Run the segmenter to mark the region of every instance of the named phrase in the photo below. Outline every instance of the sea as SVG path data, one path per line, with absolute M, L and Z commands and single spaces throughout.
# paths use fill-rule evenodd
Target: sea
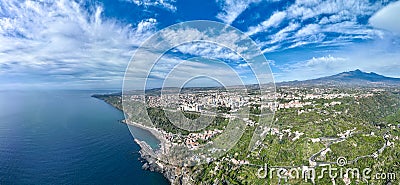
M 170 183 L 159 173 L 142 170 L 142 163 L 139 159 L 140 155 L 138 152 L 141 148 L 135 143 L 127 125 L 118 121 L 124 118 L 123 113 L 103 101 L 91 97 L 92 94 L 108 93 L 111 91 L 51 90 L 47 91 L 43 90 L 0 90 L 0 185 L 29 184 L 88 184 L 92 185 L 103 184 L 111 185 L 116 184 L 124 184 L 143 185 L 154 184 L 161 185 Z M 149 132 L 140 129 L 135 131 L 140 137 L 147 138 L 151 141 L 158 142 Z M 154 146 L 158 143 L 149 143 Z

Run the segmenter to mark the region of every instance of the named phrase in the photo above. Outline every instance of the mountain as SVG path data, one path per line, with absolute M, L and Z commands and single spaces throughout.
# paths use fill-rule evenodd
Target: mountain
M 278 83 L 278 85 L 330 85 L 353 86 L 400 86 L 400 78 L 395 78 L 383 76 L 373 72 L 367 73 L 358 69 L 356 70 L 347 72 L 343 72 L 335 75 L 314 79 L 310 80 L 300 81 L 295 81 Z

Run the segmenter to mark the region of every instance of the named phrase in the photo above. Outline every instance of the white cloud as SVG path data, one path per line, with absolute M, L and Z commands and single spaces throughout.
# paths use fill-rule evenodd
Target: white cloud
M 319 44 L 324 47 L 342 45 L 351 43 L 355 39 L 372 40 L 376 38 L 383 38 L 385 35 L 383 31 L 371 27 L 362 22 L 362 20 L 372 15 L 382 7 L 387 2 L 381 1 L 371 2 L 367 0 L 329 0 L 325 1 L 311 0 L 297 0 L 286 8 L 277 12 L 282 16 L 275 16 L 280 19 L 269 19 L 254 27 L 250 27 L 248 32 L 250 35 L 260 32 L 272 32 L 274 34 L 266 38 L 264 35 L 256 38 L 266 52 L 281 50 L 298 47 L 311 44 Z M 289 26 L 284 27 L 279 27 L 279 23 L 284 24 L 285 19 L 290 20 Z M 273 22 L 272 20 L 278 20 L 278 25 Z M 280 29 L 269 29 L 277 27 Z M 272 25 L 277 25 L 276 27 Z
M 263 49 L 262 52 L 262 53 L 266 53 L 274 51 L 280 48 L 280 45 L 273 45 L 275 46 L 268 47 Z
M 400 26 L 399 22 L 400 14 L 400 0 L 396 2 L 388 5 L 377 12 L 369 19 L 369 23 L 373 26 L 377 28 L 388 30 L 394 33 L 400 34 Z
M 382 2 L 371 3 L 370 1 L 366 0 L 329 0 L 325 1 L 307 0 L 298 0 L 287 9 L 289 16 L 293 18 L 301 17 L 302 21 L 303 20 L 311 18 L 315 18 L 320 15 L 328 15 L 329 18 L 332 14 L 340 16 L 338 17 L 331 17 L 332 20 L 337 21 L 342 20 L 357 19 L 358 16 L 363 15 L 371 15 L 381 7 Z
M 237 66 L 239 67 L 248 67 L 250 65 L 247 63 L 242 63 Z
M 222 4 L 222 12 L 217 15 L 217 18 L 228 24 L 230 24 L 235 21 L 238 16 L 249 7 L 249 5 L 253 3 L 257 3 L 261 1 L 262 0 L 217 0 L 217 2 Z
M 289 42 L 286 43 L 290 43 L 292 44 L 286 48 L 294 48 L 305 45 L 312 44 L 318 44 L 323 42 L 326 37 L 322 30 L 321 32 L 321 27 L 317 24 L 310 24 L 306 26 L 297 31 L 291 38 Z
M 157 20 L 153 18 L 151 18 L 144 20 L 140 21 L 138 25 L 137 24 L 136 32 L 139 33 L 145 33 L 149 31 L 149 30 L 153 30 L 154 29 L 154 25 L 157 24 Z
M 319 22 L 319 24 L 323 25 L 326 24 L 330 24 L 337 23 L 345 21 L 349 21 L 356 22 L 356 17 L 352 16 L 348 16 L 350 15 L 346 12 L 348 11 L 343 11 L 343 12 L 329 16 L 326 16 L 322 18 Z M 342 13 L 345 12 L 347 13 Z
M 185 54 L 187 54 L 213 59 L 220 59 L 239 60 L 240 56 L 235 53 L 236 52 L 230 50 L 230 49 L 216 44 L 210 43 L 198 42 L 194 42 L 196 43 L 190 43 L 178 46 L 176 49 Z
M 275 34 L 271 36 L 271 41 L 268 43 L 272 43 L 271 44 L 285 40 L 289 34 L 293 31 L 294 31 L 300 27 L 300 24 L 296 23 L 290 23 L 288 26 L 280 30 Z
M 309 24 L 298 31 L 295 36 L 298 37 L 303 37 L 311 35 L 315 35 L 313 34 L 318 33 L 320 32 L 320 26 L 317 24 Z
M 156 23 L 154 19 L 143 20 L 136 27 L 119 23 L 115 20 L 102 17 L 103 6 L 93 6 L 92 14 L 74 1 L 41 2 L 31 1 L 20 2 L 8 0 L 0 0 L 0 43 L 8 43 L 0 45 L 0 79 L 18 79 L 24 82 L 37 81 L 31 83 L 61 85 L 65 87 L 68 80 L 70 86 L 77 86 L 81 85 L 85 87 L 94 86 L 117 86 L 121 83 L 125 68 L 131 56 L 133 48 L 137 46 L 153 32 Z M 0 82 L 0 84 L 9 83 L 8 80 Z
M 319 57 L 318 58 L 314 57 L 306 62 L 304 65 L 306 67 L 318 65 L 330 65 L 338 63 L 338 64 L 342 65 L 349 59 L 338 57 L 334 57 L 330 55 L 327 56 Z
M 146 6 L 144 7 L 152 6 L 156 6 L 161 7 L 174 12 L 175 11 L 177 10 L 175 6 L 173 5 L 175 2 L 175 0 L 132 0 L 132 2 L 139 6 Z
M 286 16 L 286 12 L 275 12 L 275 13 L 271 15 L 271 17 L 267 20 L 263 21 L 263 22 L 256 26 L 252 27 L 249 28 L 247 33 L 248 35 L 252 35 L 258 33 L 262 31 L 267 31 L 267 29 L 271 27 L 275 27 L 279 25 L 285 18 Z
M 358 36 L 366 36 L 363 38 L 368 39 L 366 38 L 372 39 L 376 37 L 383 38 L 385 33 L 380 30 L 372 29 L 364 25 L 360 25 L 354 22 L 350 21 L 346 21 L 342 22 L 328 25 L 324 25 L 321 30 L 325 32 L 331 32 L 340 33 L 348 35 L 353 35 L 353 37 L 348 37 L 350 38 L 354 38 Z
M 258 48 L 254 45 L 249 45 L 250 40 L 245 40 L 248 39 L 246 35 L 234 29 L 223 29 L 216 31 L 200 31 L 194 28 L 183 28 L 178 29 L 170 29 L 162 30 L 161 34 L 164 40 L 164 41 L 168 41 L 171 46 L 176 46 L 181 44 L 186 41 L 198 41 L 202 44 L 196 44 L 189 46 L 182 46 L 177 48 L 182 52 L 189 54 L 196 54 L 194 55 L 202 54 L 212 56 L 210 55 L 220 56 L 226 58 L 237 59 L 237 56 L 233 56 L 232 51 L 241 55 L 246 58 L 251 58 Z M 218 45 L 214 44 L 208 44 L 204 42 L 214 43 L 218 43 Z M 232 53 L 224 57 L 222 56 L 229 53 L 228 52 Z M 215 29 L 211 24 L 211 28 Z

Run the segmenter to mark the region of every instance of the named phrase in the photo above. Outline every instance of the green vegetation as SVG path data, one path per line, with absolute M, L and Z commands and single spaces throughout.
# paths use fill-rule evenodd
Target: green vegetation
M 122 99 L 120 94 L 109 94 L 105 95 L 92 95 L 92 97 L 100 99 L 113 106 L 122 111 L 123 110 L 122 103 Z
M 400 100 L 398 90 L 378 90 L 364 88 L 352 89 L 325 87 L 325 94 L 337 94 L 341 93 L 358 94 L 354 96 L 347 96 L 328 99 L 321 98 L 307 99 L 303 97 L 298 99 L 299 103 L 311 102 L 303 106 L 279 109 L 276 113 L 271 128 L 276 128 L 280 132 L 274 134 L 271 130 L 256 150 L 249 151 L 248 146 L 252 138 L 255 127 L 248 126 L 237 145 L 224 155 L 210 163 L 189 168 L 190 174 L 194 184 L 279 184 L 312 184 L 309 179 L 308 183 L 303 179 L 280 180 L 275 176 L 271 179 L 257 177 L 257 171 L 265 165 L 272 166 L 295 167 L 307 166 L 311 156 L 326 148 L 330 148 L 325 155 L 319 155 L 314 159 L 318 162 L 332 162 L 332 167 L 340 167 L 334 164 L 339 157 L 344 157 L 349 161 L 355 161 L 345 166 L 347 168 L 372 169 L 371 175 L 378 173 L 396 173 L 396 179 L 366 179 L 371 184 L 400 184 Z M 147 108 L 148 113 L 156 127 L 175 134 L 187 135 L 189 132 L 178 128 L 169 122 L 161 108 Z M 290 94 L 294 97 L 314 92 L 311 87 L 304 87 L 294 91 L 288 88 L 278 88 L 278 93 L 283 95 L 278 100 L 282 104 L 293 102 L 285 96 Z M 223 129 L 229 123 L 228 119 L 219 116 L 204 130 Z M 250 107 L 250 120 L 259 121 L 260 107 L 255 105 Z M 100 98 L 117 107 L 122 107 L 117 103 L 121 102 L 119 97 L 108 96 Z M 385 148 L 376 158 L 370 156 L 387 144 L 384 138 L 387 134 L 387 140 L 395 144 Z M 332 180 L 326 174 L 323 179 L 316 179 L 316 184 L 332 184 Z M 340 134 L 352 131 L 342 142 L 330 143 L 330 140 L 340 138 Z M 200 114 L 192 112 L 183 112 L 188 119 L 196 119 Z M 351 179 L 351 184 L 366 184 L 363 180 Z M 230 108 L 222 107 L 217 109 L 221 113 L 229 113 Z M 343 179 L 336 178 L 336 184 L 344 184 Z M 296 139 L 295 133 L 303 133 Z M 313 143 L 312 139 L 321 139 Z M 317 166 L 317 172 L 322 168 Z M 244 162 L 238 164 L 237 160 Z

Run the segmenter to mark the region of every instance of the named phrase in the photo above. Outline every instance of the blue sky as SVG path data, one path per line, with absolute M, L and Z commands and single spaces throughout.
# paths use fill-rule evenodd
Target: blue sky
M 290 1 L 270 0 L 127 0 L 50 1 L 42 0 L 33 1 L 11 0 L 0 0 L 0 85 L 2 89 L 19 88 L 77 88 L 86 89 L 90 88 L 103 89 L 120 88 L 126 67 L 135 50 L 147 38 L 159 30 L 179 22 L 195 20 L 212 20 L 232 25 L 254 39 L 269 61 L 276 81 L 301 80 L 321 77 L 359 68 L 368 72 L 373 71 L 387 76 L 400 77 L 400 25 L 397 20 L 400 15 L 400 1 L 338 0 L 319 1 L 315 0 L 294 0 Z

